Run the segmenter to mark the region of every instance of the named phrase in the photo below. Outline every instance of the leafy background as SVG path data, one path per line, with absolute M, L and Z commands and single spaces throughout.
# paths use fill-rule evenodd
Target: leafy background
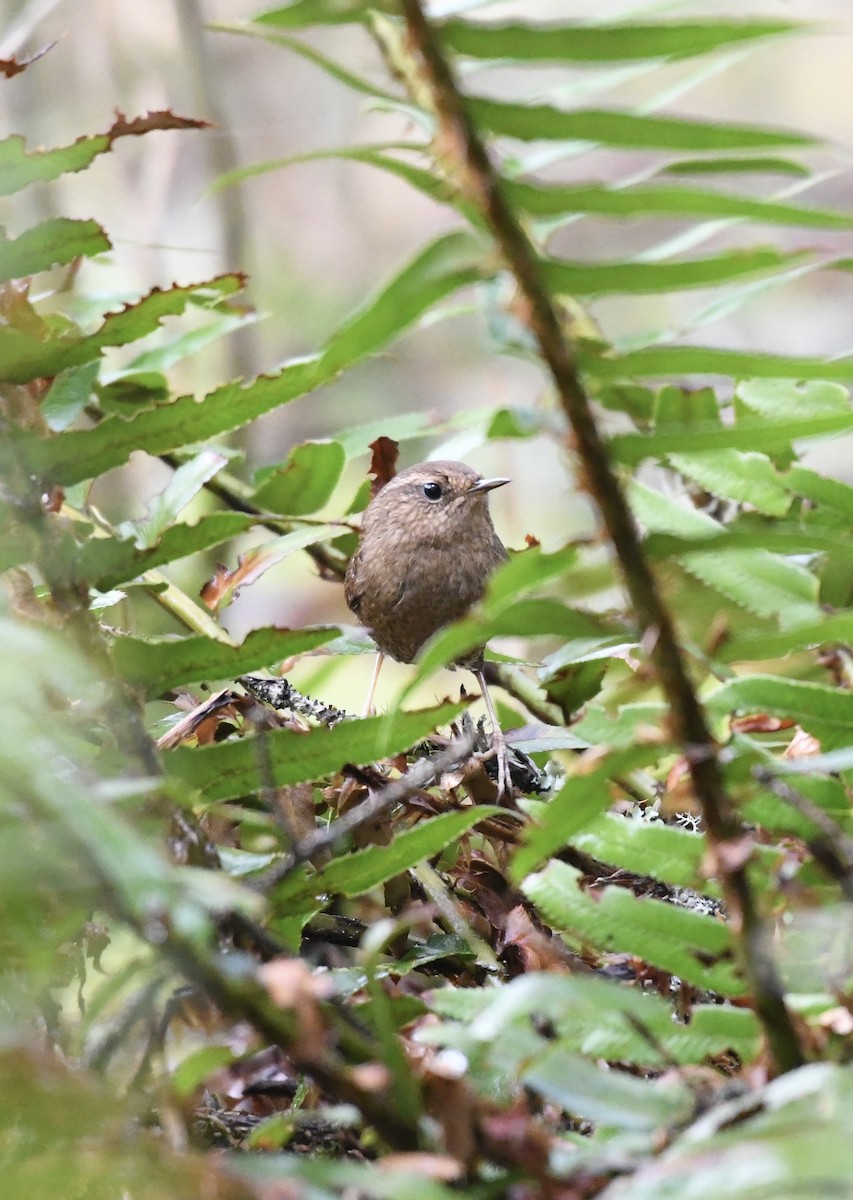
M 115 61 L 115 85 L 98 112 L 58 102 L 66 64 L 87 78 L 96 48 L 82 21 L 40 59 L 24 63 L 64 19 L 58 4 L 40 22 L 22 5 L 5 47 L 10 130 L 0 168 L 8 205 L 0 343 L 4 431 L 3 808 L 3 1158 L 11 1194 L 292 1194 L 447 1195 L 458 1181 L 482 1195 L 843 1195 L 850 1173 L 849 748 L 850 498 L 843 437 L 852 429 L 845 313 L 851 215 L 845 150 L 831 144 L 848 74 L 836 65 L 849 35 L 786 28 L 796 18 L 846 14 L 757 4 L 746 39 L 717 6 L 669 5 L 633 15 L 669 21 L 668 33 L 631 28 L 490 34 L 466 20 L 511 18 L 501 5 L 442 26 L 482 132 L 496 136 L 510 201 L 545 254 L 539 284 L 557 297 L 626 492 L 708 714 L 736 817 L 721 839 L 688 782 L 687 759 L 648 661 L 656 641 L 636 626 L 567 445 L 564 419 L 472 197 L 455 193 L 454 149 L 438 138 L 395 8 L 305 0 L 232 30 L 233 8 L 91 6 Z M 325 727 L 274 716 L 232 689 L 236 676 L 284 663 L 289 680 L 338 709 L 356 708 L 368 671 L 365 636 L 348 627 L 338 582 L 364 498 L 369 446 L 380 434 L 400 441 L 404 462 L 434 451 L 514 476 L 498 524 L 517 553 L 471 620 L 437 637 L 417 667 L 390 673 L 380 717 Z M 460 718 L 459 677 L 435 671 L 484 636 L 494 637 L 504 724 L 543 774 L 513 814 L 497 808 L 483 771 L 445 773 L 433 788 L 414 787 L 421 741 Z M 367 821 L 339 771 L 354 762 L 382 819 Z M 605 16 L 542 4 L 526 20 Z M 811 108 L 827 77 L 837 82 L 831 112 Z M 736 876 L 748 891 L 726 923 Z M 376 762 L 400 778 L 384 793 Z

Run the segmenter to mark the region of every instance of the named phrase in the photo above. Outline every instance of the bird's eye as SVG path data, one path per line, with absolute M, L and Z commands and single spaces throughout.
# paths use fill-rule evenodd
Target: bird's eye
M 443 494 L 443 490 L 440 484 L 436 482 L 429 482 L 423 485 L 423 492 L 427 499 L 434 502 L 439 500 Z

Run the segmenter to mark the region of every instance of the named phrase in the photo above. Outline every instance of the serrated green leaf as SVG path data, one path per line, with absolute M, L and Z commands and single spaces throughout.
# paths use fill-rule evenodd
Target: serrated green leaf
M 190 1096 L 204 1080 L 216 1070 L 233 1062 L 236 1056 L 235 1050 L 225 1045 L 205 1045 L 191 1053 L 176 1066 L 171 1074 L 171 1083 L 178 1095 L 185 1098 Z
M 664 1085 L 623 1073 L 606 1070 L 582 1057 L 571 1053 L 561 1046 L 552 1046 L 538 1056 L 522 1074 L 521 1080 L 526 1087 L 560 1106 L 568 1113 L 581 1115 L 603 1126 L 625 1130 L 653 1130 L 681 1123 L 691 1115 L 694 1105 L 693 1097 L 685 1084 L 680 1082 Z
M 320 728 L 303 734 L 281 728 L 264 735 L 263 755 L 252 738 L 197 749 L 179 747 L 165 756 L 164 765 L 168 776 L 198 789 L 207 800 L 229 800 L 253 793 L 262 787 L 281 786 L 324 778 L 337 772 L 347 762 L 364 765 L 406 750 L 440 726 L 454 719 L 465 706 L 460 704 L 445 704 L 436 708 L 343 722 L 332 729 Z
M 131 524 L 139 548 L 150 548 L 156 545 L 164 533 L 176 520 L 179 515 L 195 498 L 207 482 L 215 476 L 227 463 L 227 459 L 217 451 L 206 449 L 180 465 L 175 471 L 166 487 L 149 503 L 145 517 Z
M 602 1200 L 718 1200 L 722 1194 L 729 1200 L 763 1200 L 770 1196 L 794 1200 L 801 1197 L 844 1197 L 853 1171 L 853 1141 L 850 1136 L 849 1112 L 853 1099 L 853 1084 L 848 1067 L 818 1062 L 780 1077 L 762 1090 L 713 1106 L 658 1156 L 647 1158 L 634 1173 L 611 1182 L 601 1194 Z
M 706 848 L 704 837 L 659 821 L 635 820 L 604 812 L 572 836 L 572 844 L 594 858 L 656 879 L 674 886 L 682 886 L 702 890 L 705 885 L 702 870 L 702 862 Z M 781 852 L 776 848 L 756 845 L 750 864 L 750 872 L 755 882 L 767 886 L 781 866 Z M 711 892 L 717 895 L 718 889 L 712 886 Z
M 753 521 L 752 514 L 743 514 L 730 525 L 722 526 L 713 534 L 708 531 L 689 537 L 660 534 L 650 534 L 645 543 L 649 558 L 679 558 L 688 554 L 716 553 L 730 550 L 768 550 L 784 554 L 813 556 L 818 553 L 831 553 L 840 550 L 837 530 L 819 524 L 803 525 L 778 519 L 773 522 Z
M 377 0 L 366 3 L 362 0 L 295 0 L 291 4 L 265 12 L 253 18 L 255 24 L 280 28 L 301 28 L 324 24 L 339 24 L 365 21 L 370 11 L 396 12 L 396 5 Z
M 693 983 L 698 987 L 730 996 L 743 995 L 744 987 L 734 962 L 734 949 L 730 930 L 720 920 L 647 897 L 639 899 L 626 889 L 612 886 L 597 890 L 594 897 L 582 889 L 580 873 L 561 861 L 552 860 L 544 870 L 527 878 L 522 885 L 522 890 L 552 925 L 607 952 L 622 952 L 635 955 Z
M 468 233 L 457 231 L 440 237 L 425 248 L 371 300 L 335 334 L 319 357 L 318 366 L 323 377 L 332 377 L 344 368 L 378 350 L 436 302 L 464 285 L 480 281 L 496 273 L 498 266 L 488 247 L 479 239 Z
M 670 163 L 662 168 L 662 173 L 675 175 L 692 174 L 716 174 L 749 173 L 792 175 L 801 178 L 809 178 L 810 172 L 808 168 L 793 160 L 770 156 L 742 157 L 736 156 L 717 159 L 690 159 Z M 837 214 L 841 219 L 845 219 L 842 214 Z
M 829 508 L 849 518 L 853 518 L 853 487 L 840 480 L 828 478 L 799 465 L 795 465 L 782 475 L 783 484 L 795 495 L 812 501 L 819 506 Z
M 817 358 L 795 357 L 694 346 L 666 346 L 660 345 L 621 354 L 600 353 L 587 346 L 580 348 L 579 360 L 584 370 L 597 379 L 623 379 L 634 381 L 638 378 L 656 377 L 711 376 L 717 375 L 789 380 L 840 381 L 853 380 L 853 358 L 847 357 L 825 360 Z
M 679 186 L 639 185 L 616 188 L 602 184 L 550 185 L 511 180 L 504 184 L 507 195 L 514 205 L 533 216 L 550 217 L 565 214 L 587 213 L 605 217 L 625 218 L 648 217 L 692 217 L 712 220 L 743 219 L 770 224 L 847 229 L 853 225 L 853 217 L 845 213 L 808 208 L 777 201 L 757 199 L 704 189 Z
M 635 745 L 630 748 L 608 754 L 604 764 L 588 774 L 571 775 L 558 793 L 539 810 L 537 823 L 527 825 L 523 831 L 522 840 L 511 861 L 510 874 L 513 882 L 520 882 L 543 861 L 566 847 L 613 802 L 612 780 L 623 774 L 658 761 L 661 755 L 661 746 Z
M 325 867 L 309 875 L 304 868 L 276 889 L 276 903 L 281 904 L 301 903 L 306 898 L 327 895 L 359 896 L 377 887 L 426 859 L 438 854 L 480 822 L 500 813 L 501 809 L 493 806 L 479 805 L 473 808 L 440 814 L 397 834 L 390 844 L 370 847 L 336 858 Z
M 221 544 L 247 531 L 258 521 L 256 517 L 239 513 L 219 512 L 202 517 L 194 525 L 180 524 L 167 528 L 156 545 L 148 549 L 140 549 L 134 540 L 121 541 L 116 538 L 90 538 L 80 548 L 73 566 L 74 578 L 104 592 L 137 577 L 146 571 L 189 555 Z
M 79 138 L 73 144 L 47 151 L 43 150 L 27 153 L 25 137 L 18 135 L 13 135 L 0 142 L 0 195 L 8 195 L 20 190 L 35 181 L 46 181 L 58 178 L 61 174 L 84 170 L 95 157 L 109 149 L 111 139 L 106 135 Z
M 54 379 L 41 406 L 41 413 L 49 429 L 54 432 L 60 432 L 68 428 L 79 416 L 91 398 L 93 389 L 98 376 L 100 364 L 98 360 L 65 370 Z
M 620 748 L 630 747 L 643 740 L 643 730 L 660 729 L 666 709 L 661 703 L 623 703 L 615 712 L 601 705 L 590 704 L 581 719 L 573 725 L 573 733 L 587 745 Z M 658 755 L 662 749 L 658 744 Z
M 252 382 L 227 384 L 199 400 L 190 395 L 139 413 L 129 420 L 109 416 L 93 430 L 66 433 L 47 440 L 30 437 L 21 442 L 31 469 L 48 481 L 67 485 L 93 477 L 124 462 L 135 449 L 160 454 L 197 443 L 244 426 L 265 413 L 330 381 L 344 368 L 375 352 L 403 331 L 438 298 L 487 274 L 486 251 L 470 236 L 458 233 L 440 238 L 425 249 L 333 336 L 319 355 L 288 364 L 275 375 L 259 377 Z M 132 331 L 125 328 L 123 336 L 130 337 Z M 0 336 L 0 360 L 2 364 L 2 340 Z M 44 374 L 41 361 L 37 374 Z
M 70 145 L 47 150 L 27 151 L 25 137 L 14 135 L 0 141 L 0 195 L 8 195 L 20 190 L 33 182 L 54 180 L 63 174 L 76 172 L 87 168 L 95 157 L 110 150 L 114 142 L 120 137 L 139 136 L 154 130 L 196 129 L 205 127 L 205 122 L 178 116 L 169 110 L 148 113 L 145 117 L 128 120 L 119 112 L 109 131 L 103 134 L 79 137 Z
M 116 416 L 107 417 L 92 430 L 67 432 L 48 440 L 28 439 L 25 451 L 34 471 L 46 479 L 67 486 L 96 476 L 126 461 L 136 449 L 157 455 L 200 442 L 247 424 L 261 415 L 310 391 L 320 382 L 314 359 L 290 364 L 273 376 L 261 376 L 249 384 L 235 383 L 222 386 L 199 401 L 192 395 L 181 396 L 170 403 L 145 410 L 128 419 Z
M 0 240 L 0 281 L 15 279 L 45 271 L 54 266 L 68 264 L 78 257 L 91 257 L 110 250 L 111 244 L 104 230 L 94 220 L 75 220 L 58 216 L 26 231 L 13 240 Z
M 672 1005 L 656 995 L 594 976 L 565 975 L 537 972 L 520 976 L 499 989 L 482 989 L 480 1002 L 473 1012 L 453 1013 L 454 989 L 441 989 L 430 998 L 430 1007 L 437 1012 L 464 1020 L 473 1038 L 484 1043 L 512 1035 L 516 1022 L 524 1018 L 546 1019 L 554 1028 L 557 1045 L 597 1058 L 635 1062 L 650 1066 L 661 1065 L 660 1049 L 680 1063 L 698 1063 L 732 1049 L 748 1062 L 759 1049 L 759 1028 L 754 1013 L 746 1009 L 725 1005 L 696 1005 L 686 1025 L 673 1020 Z M 655 1045 L 639 1034 L 631 1017 L 652 1034 Z
M 782 253 L 769 249 L 727 251 L 706 259 L 669 262 L 574 263 L 545 259 L 540 265 L 541 274 L 547 286 L 557 295 L 573 295 L 646 294 L 677 291 L 682 289 L 714 286 L 742 276 L 770 270 L 803 258 L 799 255 Z
M 818 580 L 808 571 L 799 565 L 767 552 L 726 550 L 719 553 L 692 553 L 683 556 L 680 561 L 688 572 L 745 609 L 761 617 L 776 618 L 783 624 L 800 621 L 818 612 Z
M 508 607 L 503 606 L 491 616 L 488 609 L 475 609 L 473 614 L 440 631 L 428 641 L 418 660 L 418 673 L 409 688 L 438 668 L 496 637 L 505 636 L 529 637 L 551 635 L 566 638 L 593 637 L 609 631 L 596 616 L 566 607 L 557 600 L 544 599 L 523 599 Z
M 722 47 L 792 32 L 801 27 L 789 22 L 748 20 L 737 21 L 625 22 L 606 24 L 583 24 L 579 22 L 531 24 L 512 22 L 495 24 L 473 23 L 457 19 L 444 22 L 440 27 L 442 40 L 457 53 L 480 59 L 507 59 L 512 61 L 609 63 L 662 58 L 677 60 L 705 54 Z
M 808 775 L 803 772 L 814 768 L 816 772 L 849 769 L 850 762 L 835 765 L 826 761 L 846 751 L 834 751 L 827 755 L 818 755 L 797 759 L 774 759 L 768 754 L 762 759 L 747 753 L 744 757 L 754 765 L 756 761 L 780 774 L 797 774 L 796 789 L 827 815 L 843 833 L 850 835 L 853 822 L 847 789 L 840 778 L 822 777 L 818 774 Z M 815 824 L 775 794 L 760 787 L 739 806 L 745 821 L 757 825 L 777 838 L 796 837 L 806 840 L 814 837 L 817 830 Z M 732 743 L 734 750 L 740 750 L 741 735 L 737 735 Z M 738 771 L 738 763 L 734 761 L 728 773 L 734 776 Z M 735 786 L 742 785 L 742 780 L 736 780 Z
M 45 341 L 10 326 L 0 326 L 0 376 L 10 382 L 25 383 L 35 378 L 53 376 L 66 369 L 98 358 L 104 348 L 126 345 L 141 338 L 155 330 L 164 318 L 181 314 L 189 303 L 196 301 L 211 303 L 216 302 L 242 289 L 245 281 L 238 275 L 226 275 L 194 285 L 164 289 L 156 288 L 136 302 L 125 306 L 121 311 L 107 314 L 98 330 L 87 336 L 75 334 L 55 337 Z
M 693 152 L 806 146 L 814 144 L 814 139 L 796 132 L 668 117 L 644 116 L 616 110 L 562 110 L 546 105 L 527 105 L 479 98 L 469 98 L 467 105 L 475 122 L 494 134 L 525 140 L 580 140 L 636 150 L 642 148 Z
M 784 516 L 790 507 L 791 497 L 774 465 L 767 456 L 755 452 L 731 449 L 669 455 L 671 465 L 683 475 L 700 484 L 705 490 L 718 497 L 748 504 L 759 512 L 771 516 Z
M 160 638 L 143 638 L 121 635 L 114 639 L 111 649 L 112 657 L 121 676 L 134 686 L 144 689 L 148 696 L 160 695 L 180 684 L 221 679 L 235 679 L 244 673 L 262 668 L 270 668 L 285 658 L 311 650 L 332 640 L 340 632 L 334 627 L 294 630 L 271 628 L 253 629 L 241 644 L 233 646 L 202 636 Z
M 255 582 L 268 570 L 294 553 L 323 541 L 329 541 L 339 534 L 339 529 L 331 525 L 308 525 L 293 530 L 247 550 L 239 556 L 239 566 L 224 580 L 217 580 L 210 596 L 205 595 L 205 603 L 212 609 L 220 611 L 233 602 L 241 588 Z
M 818 580 L 808 570 L 764 549 L 719 549 L 709 544 L 709 552 L 698 551 L 679 554 L 679 561 L 687 571 L 749 611 L 761 616 L 782 618 L 787 622 L 801 621 L 818 612 L 817 601 Z M 716 538 L 722 528 L 709 516 L 679 502 L 632 479 L 629 485 L 629 499 L 637 518 L 649 533 L 661 532 L 696 538 Z
M 769 422 L 778 423 L 799 418 L 805 412 L 814 419 L 849 416 L 853 409 L 848 389 L 835 383 L 822 380 L 795 383 L 785 378 L 775 379 L 751 379 L 739 383 L 736 389 L 736 397 L 751 410 Z
M 784 656 L 794 651 L 817 648 L 825 645 L 853 643 L 853 612 L 821 615 L 818 619 L 795 624 L 780 632 L 766 631 L 736 635 L 725 641 L 715 652 L 715 657 L 724 662 L 740 662 L 766 660 Z
M 344 447 L 338 441 L 312 441 L 296 446 L 282 465 L 264 473 L 265 477 L 253 495 L 255 504 L 266 511 L 289 515 L 307 515 L 316 512 L 328 502 L 342 474 L 346 459 Z
M 201 327 L 182 332 L 134 356 L 117 377 L 107 375 L 105 382 L 114 389 L 122 383 L 139 386 L 141 380 L 166 371 L 203 350 L 218 340 L 255 322 L 259 315 L 253 311 L 223 311 L 209 317 Z
M 626 465 L 636 465 L 645 458 L 689 454 L 695 451 L 707 453 L 729 450 L 775 452 L 790 448 L 792 442 L 841 433 L 853 429 L 853 412 L 807 415 L 800 414 L 785 421 L 751 421 L 747 418 L 739 420 L 735 426 L 721 427 L 715 423 L 705 426 L 698 424 L 679 430 L 666 429 L 647 434 L 638 433 L 616 434 L 609 443 L 614 458 Z
M 750 675 L 731 680 L 705 699 L 709 710 L 719 715 L 739 711 L 754 712 L 758 711 L 789 718 L 809 729 L 819 727 L 843 734 L 853 730 L 853 693 L 811 682 L 768 675 Z

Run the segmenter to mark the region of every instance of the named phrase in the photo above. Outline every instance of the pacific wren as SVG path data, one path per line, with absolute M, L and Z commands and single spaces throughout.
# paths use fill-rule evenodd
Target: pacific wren
M 344 592 L 350 608 L 371 633 L 380 653 L 367 704 L 369 712 L 382 655 L 404 662 L 413 662 L 422 646 L 436 631 L 465 615 L 474 603 L 483 596 L 490 574 L 507 559 L 506 550 L 495 532 L 488 509 L 488 492 L 509 482 L 506 478 L 485 479 L 467 465 L 452 460 L 420 463 L 397 474 L 377 494 L 364 513 L 359 543 L 347 569 Z M 508 793 L 509 777 L 506 748 L 483 677 L 483 646 L 468 653 L 458 664 L 476 673 L 495 732 L 499 792 Z

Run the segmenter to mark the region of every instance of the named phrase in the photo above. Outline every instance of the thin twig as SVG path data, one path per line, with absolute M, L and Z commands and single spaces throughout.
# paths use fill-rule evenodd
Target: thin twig
M 472 734 L 462 736 L 449 743 L 447 747 L 435 756 L 420 760 L 407 773 L 371 795 L 363 802 L 344 814 L 326 828 L 319 829 L 300 840 L 291 852 L 256 880 L 256 886 L 263 891 L 283 880 L 299 864 L 308 860 L 319 851 L 332 847 L 350 833 L 366 824 L 372 823 L 398 805 L 470 756 L 473 750 L 474 738 Z
M 800 813 L 820 830 L 820 836 L 814 836 L 804 839 L 815 859 L 831 877 L 838 882 L 845 900 L 853 903 L 853 839 L 846 835 L 840 825 L 808 797 L 765 767 L 758 766 L 753 769 L 754 778 L 775 795 Z
M 277 534 L 296 528 L 296 524 L 288 522 L 286 518 L 267 514 L 253 502 L 251 488 L 227 472 L 219 472 L 217 476 L 204 482 L 203 489 L 223 502 L 229 510 L 257 517 L 257 524 Z M 304 548 L 306 553 L 313 559 L 323 578 L 342 580 L 346 570 L 347 560 L 345 556 L 328 545 L 318 543 Z M 175 470 L 179 468 L 183 460 L 180 454 L 165 453 L 158 456 L 161 461 Z M 342 528 L 342 533 L 348 532 Z
M 523 302 L 519 307 L 549 370 L 571 431 L 575 450 L 582 465 L 580 478 L 598 507 L 620 566 L 638 623 L 645 631 L 645 644 L 668 704 L 671 729 L 685 756 L 726 900 L 732 926 L 737 934 L 742 965 L 768 1045 L 780 1072 L 803 1065 L 804 1058 L 784 997 L 784 988 L 768 945 L 750 887 L 743 855 L 727 852 L 743 833 L 723 784 L 717 750 L 687 670 L 670 613 L 663 602 L 643 549 L 630 507 L 614 471 L 561 316 L 541 276 L 539 256 L 507 200 L 498 174 L 467 110 L 447 60 L 418 0 L 402 0 L 409 46 L 419 60 L 420 80 L 438 121 L 437 153 L 448 163 L 455 182 L 482 213 L 513 276 Z

